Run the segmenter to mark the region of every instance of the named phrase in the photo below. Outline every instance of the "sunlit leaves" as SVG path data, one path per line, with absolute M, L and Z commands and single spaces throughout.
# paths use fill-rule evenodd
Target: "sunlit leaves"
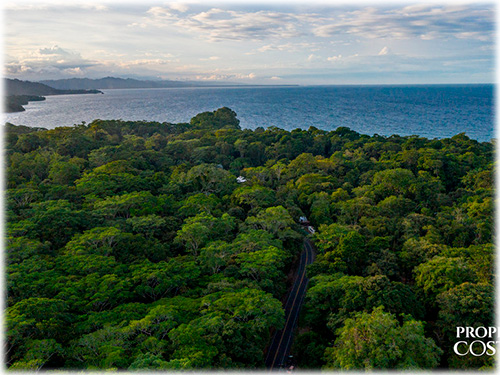
M 356 314 L 352 319 L 346 320 L 345 324 L 338 332 L 338 337 L 333 347 L 326 350 L 325 355 L 327 362 L 327 368 L 333 369 L 356 370 L 393 369 L 414 369 L 412 370 L 435 368 L 439 363 L 439 359 L 442 352 L 432 339 L 424 336 L 424 328 L 422 322 L 414 320 L 405 320 L 401 326 L 393 315 L 385 313 L 382 308 L 378 308 L 369 313 L 364 312 Z

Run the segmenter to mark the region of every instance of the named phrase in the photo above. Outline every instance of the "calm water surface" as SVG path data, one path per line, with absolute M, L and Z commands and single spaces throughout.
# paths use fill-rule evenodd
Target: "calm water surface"
M 224 106 L 231 108 L 237 113 L 243 128 L 251 128 L 275 126 L 289 130 L 300 128 L 306 129 L 312 126 L 326 130 L 333 130 L 340 126 L 345 126 L 363 134 L 400 135 L 418 135 L 430 138 L 442 138 L 465 132 L 469 137 L 482 141 L 488 141 L 494 137 L 494 108 L 493 85 L 464 85 L 440 86 L 342 86 L 198 88 L 138 89 L 103 90 L 104 94 L 49 96 L 45 102 L 30 102 L 25 112 L 5 114 L 4 121 L 19 125 L 37 126 L 51 128 L 89 122 L 95 119 L 143 120 L 176 123 L 189 122 L 190 118 L 203 111 L 211 111 Z

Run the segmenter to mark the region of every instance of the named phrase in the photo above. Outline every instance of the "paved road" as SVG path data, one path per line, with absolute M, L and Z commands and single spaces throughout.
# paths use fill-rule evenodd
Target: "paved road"
M 291 291 L 285 304 L 285 324 L 283 329 L 274 334 L 266 359 L 266 367 L 271 370 L 276 370 L 285 365 L 285 362 L 289 354 L 291 346 L 293 342 L 293 334 L 297 321 L 302 303 L 304 299 L 308 282 L 306 275 L 306 265 L 311 264 L 314 260 L 315 254 L 309 240 L 306 239 L 304 243 L 304 249 L 302 252 L 298 269 L 297 276 L 295 280 Z

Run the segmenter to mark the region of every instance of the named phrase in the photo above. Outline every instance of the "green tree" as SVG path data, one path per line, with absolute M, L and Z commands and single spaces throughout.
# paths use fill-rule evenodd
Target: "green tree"
M 445 246 L 431 243 L 425 238 L 411 238 L 405 242 L 399 255 L 403 269 L 408 277 L 410 277 L 415 267 L 432 259 L 433 257 L 439 255 L 444 250 Z
M 287 258 L 287 254 L 285 251 L 273 246 L 270 246 L 263 249 L 248 253 L 239 253 L 236 258 L 240 268 L 240 273 L 258 282 L 265 291 L 274 292 L 281 290 L 277 287 L 285 276 L 282 270 L 284 262 Z
M 237 252 L 235 248 L 229 244 L 223 241 L 213 241 L 205 247 L 200 250 L 200 254 L 198 258 L 200 262 L 200 266 L 206 269 L 208 269 L 211 274 L 215 274 L 218 273 L 229 264 L 231 256 Z
M 75 210 L 74 206 L 66 200 L 59 200 L 55 201 L 49 201 L 31 204 L 31 220 L 34 224 L 34 228 L 30 233 L 29 237 L 35 236 L 43 242 L 47 241 L 51 242 L 56 249 L 61 247 L 76 233 L 85 227 L 90 218 L 80 210 Z
M 379 275 L 368 277 L 337 275 L 319 275 L 310 280 L 310 287 L 307 293 L 304 309 L 304 320 L 310 326 L 317 327 L 318 331 L 324 330 L 327 326 L 334 331 L 339 328 L 347 317 L 354 312 L 361 311 L 370 311 L 374 307 L 384 306 L 387 312 L 398 314 L 410 314 L 417 319 L 424 316 L 421 305 L 410 287 L 400 282 L 390 281 L 386 275 Z
M 356 314 L 353 318 L 345 320 L 345 325 L 338 332 L 338 337 L 333 347 L 326 350 L 325 356 L 327 363 L 326 368 L 351 370 L 360 369 L 368 370 L 379 369 L 413 369 L 429 369 L 437 367 L 442 350 L 437 346 L 433 340 L 424 336 L 424 327 L 421 321 L 406 319 L 401 326 L 393 314 L 385 313 L 382 308 L 376 308 L 370 313 L 363 312 Z
M 53 255 L 54 253 L 50 248 L 50 244 L 46 243 L 41 243 L 40 241 L 24 237 L 13 237 L 9 236 L 7 239 L 6 248 L 7 252 L 6 257 L 7 263 L 11 264 L 14 263 L 19 263 L 35 255 Z
M 436 256 L 430 260 L 421 264 L 415 268 L 415 280 L 417 286 L 429 304 L 434 305 L 436 296 L 439 294 L 465 282 L 471 282 L 475 281 L 474 273 L 463 258 L 457 257 L 450 258 L 441 256 Z
M 55 296 L 67 302 L 73 310 L 83 313 L 91 311 L 101 311 L 113 308 L 125 302 L 129 301 L 132 295 L 131 290 L 131 284 L 128 278 L 119 275 L 113 274 L 100 275 L 99 273 L 92 273 L 80 278 L 72 276 L 64 278 L 60 278 L 55 286 L 61 291 Z
M 254 209 L 260 207 L 262 208 L 271 206 L 275 199 L 275 194 L 273 190 L 269 188 L 256 185 L 250 186 L 242 186 L 233 191 L 232 198 L 233 202 L 237 204 L 245 206 Z
M 23 356 L 34 344 L 32 340 L 63 340 L 70 335 L 67 328 L 69 323 L 71 325 L 72 317 L 68 311 L 68 305 L 64 300 L 57 299 L 30 297 L 23 300 L 8 308 L 6 313 L 7 333 L 7 348 L 6 353 L 9 363 L 18 360 L 22 360 Z
M 226 213 L 221 218 L 216 218 L 209 214 L 203 212 L 195 216 L 187 218 L 179 231 L 177 231 L 177 235 L 175 241 L 182 243 L 195 255 L 198 255 L 199 249 L 205 245 L 210 240 L 214 240 L 220 238 L 226 238 L 228 233 L 230 233 L 235 227 L 235 219 Z
M 9 367 L 10 370 L 18 370 L 39 371 L 42 367 L 48 363 L 53 356 L 61 354 L 63 353 L 62 346 L 53 339 L 47 339 L 43 340 L 31 340 L 27 346 L 27 351 L 24 357 L 24 359 L 16 362 Z
M 130 362 L 130 358 L 126 354 L 128 343 L 127 344 L 128 333 L 116 327 L 106 327 L 104 328 L 83 336 L 75 341 L 70 349 L 72 357 L 85 369 L 90 370 L 118 368 L 125 368 L 129 366 Z
M 164 247 L 155 240 L 148 240 L 141 235 L 134 235 L 123 231 L 114 227 L 96 227 L 75 236 L 66 244 L 66 254 L 83 255 L 92 254 L 106 256 L 112 256 L 120 262 L 127 263 L 146 257 L 156 259 L 159 254 L 164 255 Z
M 476 284 L 465 282 L 439 294 L 437 297 L 437 301 L 439 308 L 439 319 L 438 324 L 446 337 L 446 344 L 448 355 L 448 361 L 451 368 L 469 369 L 474 368 L 492 368 L 493 364 L 493 356 L 484 356 L 476 357 L 471 355 L 465 356 L 457 356 L 452 351 L 452 345 L 458 341 L 456 334 L 457 327 L 489 327 L 493 326 L 494 318 L 494 289 L 492 285 L 486 284 Z M 490 340 L 485 337 L 484 342 Z
M 215 215 L 218 214 L 217 206 L 220 204 L 220 200 L 213 194 L 205 195 L 207 194 L 200 193 L 189 196 L 184 202 L 179 211 L 183 216 L 194 216 L 201 212 L 205 212 L 211 215 Z
M 43 256 L 35 255 L 18 263 L 10 264 L 7 268 L 8 279 L 6 284 L 7 288 L 7 301 L 10 306 L 15 303 L 32 296 L 45 297 L 49 298 L 54 296 L 54 281 L 60 276 L 54 268 L 53 258 Z
M 50 168 L 49 173 L 49 177 L 54 183 L 62 185 L 72 185 L 80 176 L 80 167 L 74 163 L 70 162 L 58 161 L 60 162 L 53 163 Z
M 220 197 L 231 193 L 236 184 L 236 177 L 229 172 L 212 164 L 200 164 L 193 167 L 184 175 L 182 177 L 181 181 L 185 183 L 189 187 L 191 191 L 200 192 L 207 195 L 214 194 Z
M 294 223 L 292 218 L 286 209 L 282 206 L 277 206 L 275 207 L 269 207 L 261 211 L 255 216 L 248 217 L 244 224 L 255 229 L 260 229 L 268 231 L 276 235 L 285 230 L 290 228 Z
M 94 170 L 85 172 L 81 178 L 75 181 L 77 190 L 86 195 L 93 194 L 100 197 L 110 196 L 114 195 L 143 190 L 145 188 L 143 179 L 138 174 L 139 171 L 124 160 L 116 160 L 97 167 Z
M 349 232 L 349 228 L 341 225 L 336 224 L 332 224 L 328 225 L 322 224 L 324 225 L 320 225 L 319 229 L 315 235 L 315 243 L 317 250 L 321 253 L 325 253 L 333 250 L 338 247 L 341 237 L 345 235 Z
M 222 340 L 223 348 L 222 352 L 229 356 L 233 363 L 240 363 L 250 368 L 263 367 L 263 360 L 262 351 L 270 338 L 268 330 L 272 327 L 279 329 L 284 325 L 284 315 L 281 303 L 270 295 L 262 291 L 253 289 L 243 289 L 243 290 L 221 295 L 209 295 L 202 300 L 202 305 L 207 306 L 205 320 L 212 320 L 212 316 L 217 316 L 223 321 L 219 331 L 214 332 Z
M 390 169 L 378 172 L 374 175 L 372 184 L 374 193 L 376 198 L 382 199 L 392 195 L 398 196 L 399 195 L 405 196 L 409 195 L 409 188 L 415 181 L 415 175 L 409 170 L 401 168 L 397 168 L 395 169 Z
M 148 238 L 160 235 L 164 231 L 167 224 L 167 221 L 163 217 L 153 214 L 148 215 L 144 216 L 131 217 L 126 220 L 126 222 L 131 228 L 131 232 L 141 234 Z
M 108 218 L 112 218 L 121 217 L 128 218 L 132 216 L 141 216 L 145 215 L 156 214 L 162 210 L 162 200 L 154 196 L 148 191 L 142 191 L 140 192 L 134 192 L 117 196 L 112 196 L 96 202 L 94 204 L 94 209 Z
M 215 111 L 211 112 L 204 112 L 199 114 L 192 118 L 190 124 L 197 128 L 202 128 L 219 129 L 223 128 L 230 129 L 240 129 L 239 125 L 239 121 L 236 117 L 236 113 L 230 109 L 226 107 L 222 107 Z
M 200 274 L 200 270 L 192 259 L 185 257 L 172 258 L 168 262 L 162 261 L 156 263 L 152 263 L 146 260 L 138 264 L 131 267 L 132 273 L 132 280 L 135 285 L 135 293 L 144 299 L 154 301 L 167 296 L 173 296 L 182 291 L 195 282 Z
M 82 254 L 94 254 L 106 256 L 112 255 L 114 249 L 120 242 L 128 240 L 130 236 L 114 227 L 96 227 L 77 235 L 65 245 L 70 253 L 77 255 Z

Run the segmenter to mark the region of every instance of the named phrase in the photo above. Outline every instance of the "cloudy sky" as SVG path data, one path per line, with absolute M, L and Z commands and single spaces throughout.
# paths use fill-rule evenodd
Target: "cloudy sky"
M 6 77 L 33 80 L 79 77 L 98 78 L 106 76 L 185 80 L 229 81 L 260 84 L 278 83 L 283 84 L 464 83 L 485 83 L 494 81 L 495 6 L 491 3 L 437 3 L 433 5 L 406 2 L 377 5 L 373 2 L 334 6 L 334 2 L 318 3 L 307 1 L 293 3 L 273 2 L 268 5 L 240 2 L 231 3 L 191 2 L 125 2 L 16 2 L 4 4 L 4 73 Z

